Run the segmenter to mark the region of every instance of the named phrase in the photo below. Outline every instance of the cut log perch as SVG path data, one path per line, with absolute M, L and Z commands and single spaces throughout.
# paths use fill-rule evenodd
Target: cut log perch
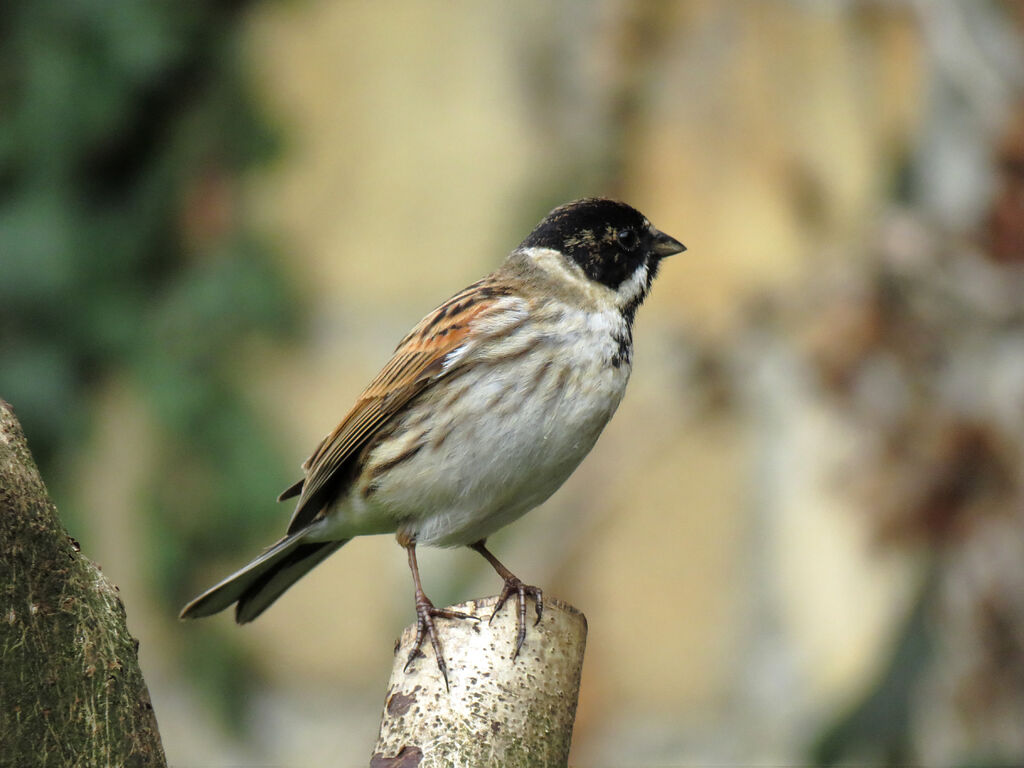
M 516 634 L 516 610 L 514 598 L 488 623 L 496 597 L 451 606 L 453 610 L 479 617 L 480 621 L 438 619 L 437 626 L 448 667 L 449 691 L 439 671 L 429 644 L 407 673 L 403 668 L 415 638 L 415 624 L 405 629 L 395 651 L 395 660 L 386 696 L 379 737 L 371 761 L 371 768 L 431 768 L 451 765 L 495 768 L 567 765 L 577 701 L 587 630 L 586 617 L 576 609 L 556 600 L 545 600 L 543 620 L 534 627 L 532 604 L 528 613 L 529 629 L 525 644 L 515 661 L 511 660 Z
M 115 589 L 84 555 L 63 528 L 26 445 L 24 435 L 9 405 L 0 399 L 0 764 L 14 766 L 149 766 L 160 768 L 166 765 L 152 706 L 137 660 L 135 641 L 127 632 L 124 609 Z

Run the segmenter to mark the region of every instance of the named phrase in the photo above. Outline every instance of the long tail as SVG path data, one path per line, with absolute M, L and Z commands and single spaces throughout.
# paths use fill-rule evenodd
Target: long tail
M 302 533 L 283 538 L 254 560 L 193 600 L 181 610 L 180 618 L 197 618 L 218 613 L 236 602 L 236 621 L 241 624 L 254 620 L 298 580 L 349 540 L 326 542 L 304 542 Z

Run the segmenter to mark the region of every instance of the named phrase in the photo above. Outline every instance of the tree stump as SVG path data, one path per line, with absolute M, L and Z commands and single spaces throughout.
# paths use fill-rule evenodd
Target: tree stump
M 556 600 L 545 600 L 543 620 L 534 627 L 532 605 L 528 615 L 528 630 L 525 644 L 515 661 L 511 660 L 516 634 L 516 610 L 514 598 L 488 623 L 496 597 L 454 605 L 450 609 L 480 617 L 480 622 L 439 619 L 437 625 L 447 663 L 450 689 L 446 689 L 429 644 L 408 672 L 403 669 L 415 636 L 415 624 L 405 629 L 395 651 L 395 660 L 386 698 L 380 733 L 371 762 L 372 768 L 427 768 L 452 765 L 497 768 L 567 765 L 587 632 L 586 617 L 576 609 Z

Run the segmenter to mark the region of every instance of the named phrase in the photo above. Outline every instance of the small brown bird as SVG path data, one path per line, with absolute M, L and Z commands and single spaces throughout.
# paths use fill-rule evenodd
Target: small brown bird
M 280 500 L 299 496 L 286 536 L 247 565 L 187 604 L 181 617 L 211 616 L 235 603 L 238 623 L 254 620 L 292 584 L 355 536 L 394 532 L 407 553 L 415 589 L 418 636 L 407 666 L 428 634 L 445 681 L 447 673 L 433 618 L 470 618 L 434 607 L 421 588 L 415 546 L 470 546 L 486 558 L 505 582 L 494 613 L 515 593 L 518 603 L 517 655 L 525 639 L 527 596 L 535 598 L 537 623 L 542 615 L 542 590 L 522 583 L 485 546 L 486 537 L 543 502 L 558 489 L 592 448 L 622 398 L 631 371 L 633 319 L 665 257 L 686 250 L 678 241 L 654 228 L 640 212 L 620 202 L 593 198 L 568 203 L 551 211 L 495 272 L 464 289 L 429 314 L 400 342 L 392 358 L 303 465 L 304 477 L 280 495 Z

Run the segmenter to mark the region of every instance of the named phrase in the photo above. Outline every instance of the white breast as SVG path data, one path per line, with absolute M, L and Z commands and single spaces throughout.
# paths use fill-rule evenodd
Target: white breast
M 440 381 L 403 416 L 403 427 L 376 449 L 368 464 L 418 448 L 413 455 L 372 480 L 372 488 L 357 481 L 347 500 L 346 509 L 332 527 L 333 532 L 349 535 L 402 528 L 423 543 L 447 546 L 470 544 L 492 533 L 550 497 L 589 452 L 621 400 L 630 372 L 628 357 L 622 358 L 619 339 L 628 338 L 628 330 L 619 311 L 591 312 L 561 306 L 557 324 L 524 323 L 515 333 L 474 352 L 473 360 L 463 361 L 463 369 Z M 557 333 L 538 331 L 539 327 L 558 329 Z

